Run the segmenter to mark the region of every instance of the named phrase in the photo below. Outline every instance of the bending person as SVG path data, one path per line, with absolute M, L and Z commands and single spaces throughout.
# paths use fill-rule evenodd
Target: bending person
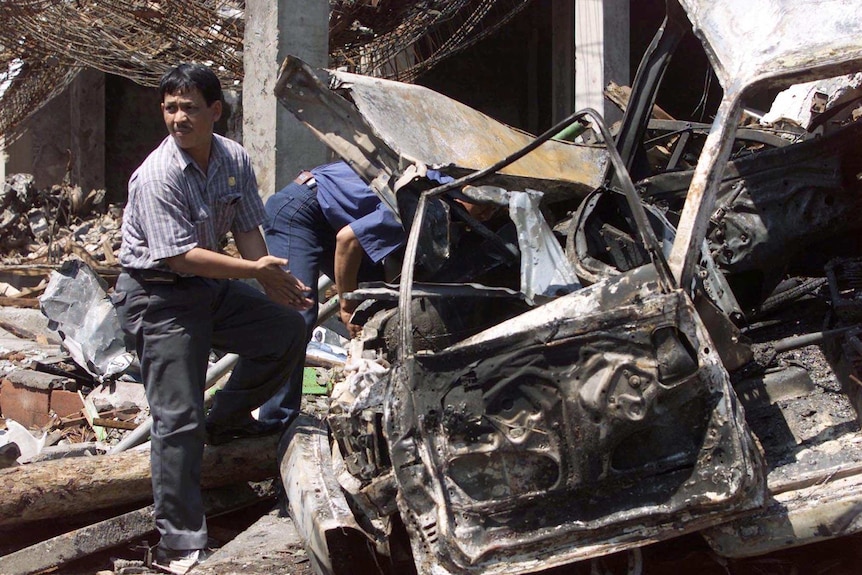
M 268 199 L 266 209 L 269 219 L 264 228 L 264 236 L 271 254 L 290 260 L 290 271 L 306 285 L 316 286 L 321 272 L 333 279 L 339 296 L 339 317 L 353 337 L 362 329 L 349 321 L 357 304 L 340 296 L 356 289 L 359 283 L 386 279 L 382 261 L 401 247 L 406 239 L 404 230 L 395 215 L 363 180 L 343 160 L 302 172 L 294 181 Z M 268 423 L 288 424 L 299 411 L 302 389 L 303 366 L 299 366 L 292 375 L 288 384 L 262 406 L 258 418 Z M 318 315 L 318 295 L 315 290 L 310 296 L 314 305 L 301 312 L 306 325 L 306 344 L 311 339 Z M 453 180 L 429 169 L 428 177 L 442 183 Z

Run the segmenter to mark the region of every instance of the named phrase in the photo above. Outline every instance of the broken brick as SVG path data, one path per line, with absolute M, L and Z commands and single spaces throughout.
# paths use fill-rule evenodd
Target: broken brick
M 3 378 L 0 393 L 3 397 L 2 414 L 5 418 L 12 419 L 26 427 L 41 427 L 51 422 L 51 394 L 56 391 L 63 391 L 72 381 L 67 378 L 26 369 L 17 369 L 10 372 Z M 66 398 L 59 400 L 62 407 Z
M 71 415 L 80 414 L 84 404 L 81 400 L 80 395 L 76 392 L 64 390 L 53 390 L 50 395 L 50 410 L 54 412 L 58 417 L 66 417 Z
M 5 418 L 14 420 L 26 427 L 41 427 L 50 422 L 49 408 L 50 402 L 50 390 L 30 388 L 24 385 L 17 384 L 7 379 L 3 379 L 0 389 L 3 399 L 2 414 Z

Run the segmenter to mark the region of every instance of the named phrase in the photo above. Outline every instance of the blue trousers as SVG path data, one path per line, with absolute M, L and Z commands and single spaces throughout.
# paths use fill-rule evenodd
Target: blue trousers
M 173 549 L 194 549 L 206 547 L 207 533 L 200 483 L 202 458 L 206 433 L 205 424 L 227 424 L 248 419 L 251 412 L 282 386 L 292 372 L 304 362 L 303 322 L 298 313 L 272 301 L 256 289 L 240 281 L 180 277 L 173 284 L 151 283 L 133 273 L 121 273 L 112 296 L 123 330 L 135 343 L 153 421 L 151 436 L 151 466 L 156 525 L 162 544 Z M 237 354 L 240 358 L 224 388 L 216 393 L 213 405 L 205 419 L 203 399 L 208 359 L 211 348 Z
M 287 259 L 290 272 L 312 289 L 313 307 L 301 313 L 306 325 L 306 345 L 311 339 L 313 330 L 317 323 L 319 304 L 316 286 L 321 272 L 334 280 L 334 259 L 337 231 L 327 221 L 318 201 L 315 190 L 303 184 L 291 183 L 268 199 L 265 206 L 268 218 L 264 228 L 264 235 L 270 254 Z M 289 382 L 261 407 L 258 418 L 265 423 L 279 422 L 286 426 L 300 409 L 304 365 L 299 365 L 290 377 Z M 383 280 L 383 268 L 366 257 L 360 269 L 359 281 Z

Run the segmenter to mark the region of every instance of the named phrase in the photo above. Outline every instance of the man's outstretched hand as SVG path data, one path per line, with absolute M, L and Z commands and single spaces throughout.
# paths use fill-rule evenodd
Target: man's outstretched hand
M 266 255 L 257 260 L 258 268 L 255 277 L 262 285 L 268 297 L 277 302 L 300 311 L 309 309 L 314 303 L 308 296 L 311 289 L 285 269 L 288 264 L 288 260 L 270 255 Z

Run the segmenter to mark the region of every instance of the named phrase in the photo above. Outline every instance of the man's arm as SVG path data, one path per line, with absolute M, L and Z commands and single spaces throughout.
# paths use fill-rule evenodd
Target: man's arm
M 268 255 L 265 243 L 258 229 L 254 229 L 249 232 L 234 234 L 242 259 L 196 247 L 182 254 L 165 259 L 166 264 L 174 272 L 216 279 L 234 279 L 253 278 L 259 281 L 269 297 L 278 302 L 299 309 L 306 309 L 313 304 L 305 295 L 310 289 L 282 267 L 288 264 L 287 260 Z
M 364 254 L 364 250 L 350 225 L 346 225 L 336 234 L 336 244 L 334 260 L 334 280 L 339 297 L 340 317 L 343 323 L 347 326 L 352 337 L 358 335 L 361 327 L 350 323 L 350 318 L 357 305 L 356 301 L 349 301 L 341 297 L 343 293 L 354 291 L 358 285 L 358 274 Z
M 259 228 L 254 228 L 246 232 L 233 232 L 234 240 L 240 255 L 247 260 L 257 260 L 269 254 L 268 249 Z

